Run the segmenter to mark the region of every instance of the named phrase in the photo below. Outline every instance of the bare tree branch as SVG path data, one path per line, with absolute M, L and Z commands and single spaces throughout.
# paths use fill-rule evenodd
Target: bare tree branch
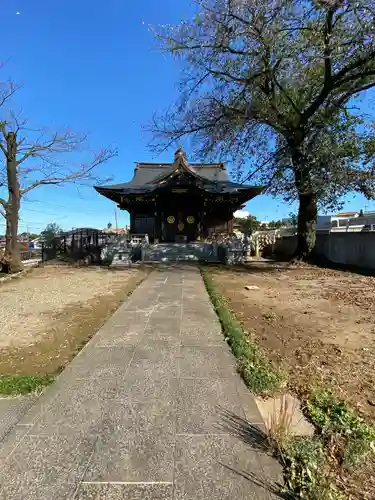
M 91 178 L 92 171 L 100 165 L 106 162 L 117 154 L 114 150 L 103 150 L 99 153 L 98 153 L 90 163 L 81 165 L 79 169 L 69 174 L 61 174 L 60 176 L 46 175 L 42 178 L 35 181 L 24 189 L 21 189 L 21 194 L 22 196 L 34 189 L 40 186 L 51 185 L 59 185 L 67 183 L 75 183 L 81 180 L 87 180 Z
M 41 157 L 46 156 L 47 153 L 51 154 L 71 152 L 76 149 L 86 141 L 86 136 L 79 136 L 69 131 L 64 132 L 60 135 L 57 131 L 51 137 L 44 139 L 45 132 L 43 131 L 40 138 L 34 143 L 30 145 L 27 145 L 25 140 L 22 140 L 21 144 L 24 144 L 20 152 L 26 150 L 26 152 L 17 158 L 17 165 L 19 165 L 30 157 Z
M 5 124 L 0 123 L 0 130 L 2 134 L 4 139 L 6 140 L 6 133 Z M 3 153 L 5 157 L 6 159 L 7 157 L 7 152 L 5 147 L 1 140 L 0 141 L 0 148 Z
M 6 102 L 10 100 L 17 91 L 23 87 L 20 85 L 14 84 L 16 83 L 11 80 L 9 80 L 5 82 L 0 82 L 0 108 L 3 107 Z

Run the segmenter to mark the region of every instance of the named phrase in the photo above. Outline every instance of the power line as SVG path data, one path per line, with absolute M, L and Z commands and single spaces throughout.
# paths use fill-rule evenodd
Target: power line
M 46 206 L 48 207 L 49 206 L 53 208 L 62 208 L 66 210 L 71 210 L 71 207 L 64 205 L 56 204 L 48 202 L 41 202 L 38 200 L 33 201 L 29 200 L 24 200 L 24 202 L 29 203 L 41 203 Z M 96 214 L 99 212 L 95 209 L 90 210 L 86 208 L 84 209 L 79 208 L 79 212 L 81 213 L 85 213 L 89 215 L 92 214 Z
M 25 220 L 21 218 L 19 221 L 19 224 L 46 224 L 46 221 L 33 221 Z M 59 220 L 65 219 L 68 217 L 64 217 L 62 218 L 56 220 Z M 0 224 L 1 225 L 5 226 L 6 224 L 2 222 Z
M 43 211 L 33 209 L 25 208 L 24 209 L 20 209 L 22 210 L 30 212 L 42 213 L 46 215 L 50 215 L 54 216 L 57 215 L 61 215 L 61 211 L 60 213 L 51 213 Z

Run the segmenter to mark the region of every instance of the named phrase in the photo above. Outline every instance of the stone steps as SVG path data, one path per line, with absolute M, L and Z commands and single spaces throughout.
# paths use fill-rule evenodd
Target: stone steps
M 221 261 L 219 254 L 218 245 L 207 243 L 161 243 L 134 248 L 116 246 L 112 251 L 113 259 L 110 266 L 126 266 L 131 264 L 133 255 L 133 261 L 139 261 L 151 263 L 156 262 L 197 262 L 202 261 L 215 263 Z
M 159 244 L 154 244 L 148 247 L 142 249 L 142 260 L 145 262 L 165 262 L 188 261 L 205 261 L 218 262 L 217 246 L 205 243 L 173 243 L 169 244 L 163 243 Z

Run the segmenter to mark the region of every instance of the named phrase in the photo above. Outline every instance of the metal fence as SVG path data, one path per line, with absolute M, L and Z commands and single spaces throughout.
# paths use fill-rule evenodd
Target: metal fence
M 61 259 L 70 258 L 75 260 L 88 258 L 93 261 L 100 261 L 100 253 L 102 248 L 109 244 L 112 244 L 125 236 L 123 234 L 119 234 L 100 231 L 96 229 L 86 228 L 80 228 L 62 234 L 54 238 L 51 242 L 42 244 L 42 260 L 46 261 L 57 258 Z

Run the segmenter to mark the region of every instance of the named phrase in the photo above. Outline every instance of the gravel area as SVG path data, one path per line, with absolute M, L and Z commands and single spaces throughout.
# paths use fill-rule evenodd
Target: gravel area
M 68 266 L 48 266 L 33 270 L 30 274 L 24 277 L 0 284 L 1 313 L 0 318 L 0 348 L 32 345 L 50 332 L 55 318 L 69 307 L 87 303 L 104 295 L 108 296 L 115 295 L 137 271 L 132 270 L 116 271 L 100 268 L 79 268 Z

